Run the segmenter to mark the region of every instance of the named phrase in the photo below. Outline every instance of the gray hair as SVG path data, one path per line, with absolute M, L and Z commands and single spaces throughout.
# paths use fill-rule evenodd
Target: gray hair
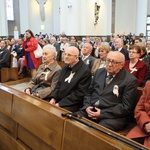
M 55 57 L 56 60 L 57 54 L 56 48 L 52 45 L 48 44 L 49 45 L 45 45 L 43 48 L 43 50 L 47 49 L 51 50 L 49 51 L 52 52 Z

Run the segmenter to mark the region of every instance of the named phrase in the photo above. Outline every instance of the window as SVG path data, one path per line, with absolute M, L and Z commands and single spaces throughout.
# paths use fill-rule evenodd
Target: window
M 6 6 L 7 16 L 7 20 L 14 20 L 14 15 L 13 4 L 13 0 L 6 0 Z
M 150 39 L 150 16 L 147 16 L 146 31 L 146 35 L 149 41 Z

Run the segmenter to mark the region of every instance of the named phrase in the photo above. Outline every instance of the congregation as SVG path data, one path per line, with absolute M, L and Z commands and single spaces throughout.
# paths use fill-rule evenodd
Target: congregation
M 23 39 L 8 39 L 0 38 L 0 68 L 6 67 L 10 67 L 10 56 L 12 55 L 17 59 L 18 75 L 19 76 L 23 75 L 25 78 L 25 72 L 31 71 L 31 79 L 24 93 L 35 96 L 47 101 L 51 104 L 71 111 L 74 115 L 78 115 L 82 117 L 85 117 L 95 122 L 112 130 L 117 131 L 121 130 L 126 126 L 128 121 L 136 106 L 135 98 L 135 94 L 137 90 L 137 87 L 145 87 L 147 81 L 150 80 L 150 41 L 147 40 L 141 32 L 138 38 L 131 34 L 126 36 L 124 35 L 113 34 L 109 40 L 105 37 L 89 37 L 77 38 L 73 36 L 69 37 L 63 32 L 59 37 L 53 36 L 41 35 L 35 36 L 31 30 L 26 30 Z M 34 52 L 37 48 L 39 44 L 43 50 L 43 54 L 42 58 L 36 58 Z M 148 125 L 146 129 L 146 136 L 150 133 L 149 128 L 149 120 L 143 126 Z

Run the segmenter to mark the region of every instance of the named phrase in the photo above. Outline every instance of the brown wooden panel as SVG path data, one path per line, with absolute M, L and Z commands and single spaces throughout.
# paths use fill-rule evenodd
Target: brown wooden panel
M 14 137 L 16 137 L 16 133 L 17 123 L 11 118 L 4 114 L 0 112 L 0 126 L 2 127 L 9 133 Z
M 19 140 L 20 140 L 27 145 L 33 150 L 54 150 L 54 148 L 53 148 L 49 145 L 42 141 L 41 139 L 37 138 L 38 137 L 32 134 L 32 133 L 28 131 L 20 125 L 18 127 L 18 136 Z
M 50 145 L 55 149 L 60 149 L 61 144 L 62 140 L 63 129 L 64 123 L 64 118 L 61 117 L 61 113 L 65 113 L 62 110 L 56 107 L 50 105 L 50 104 L 43 101 L 40 101 L 30 96 L 26 95 L 22 95 L 22 97 L 14 95 L 13 102 L 12 114 L 12 118 L 30 132 L 32 133 L 40 139 L 42 140 L 49 145 Z
M 0 87 L 0 111 L 9 116 L 11 116 L 12 99 L 13 95 L 12 93 L 7 91 L 7 88 L 6 91 L 2 89 L 1 90 L 1 85 Z
M 18 80 L 18 68 L 10 68 L 10 74 L 11 72 L 10 77 L 10 79 L 13 80 Z
M 20 143 L 20 142 L 16 140 L 0 128 L 0 150 L 29 150 L 29 148 L 28 148 L 24 145 Z
M 89 150 L 101 150 L 99 149 L 106 150 L 128 150 L 126 149 L 130 150 L 137 149 L 122 142 L 117 140 L 110 136 L 98 131 L 84 125 L 80 123 L 75 121 L 67 120 L 65 124 L 64 134 L 64 138 L 62 148 L 62 150 L 68 150 L 66 149 L 76 150 L 80 150 L 84 149 Z M 107 129 L 98 125 L 97 126 L 111 133 L 113 133 L 115 134 L 114 132 Z M 116 136 L 117 135 L 119 136 L 120 135 L 116 133 Z
M 10 76 L 10 68 L 1 68 L 1 82 L 3 83 L 9 80 Z

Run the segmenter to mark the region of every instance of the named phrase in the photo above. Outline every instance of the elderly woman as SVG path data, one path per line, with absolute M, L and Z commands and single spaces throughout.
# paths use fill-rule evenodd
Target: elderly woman
M 139 101 L 136 106 L 135 111 L 134 117 L 135 117 L 137 124 L 127 135 L 127 137 L 133 139 L 135 141 L 145 145 L 146 146 L 150 148 L 150 89 L 149 91 L 150 87 L 150 81 L 147 81 L 146 86 L 144 88 L 143 93 Z
M 30 95 L 30 94 L 45 100 L 47 100 L 49 95 L 50 95 L 53 89 L 54 89 L 59 77 L 61 68 L 58 64 L 56 60 L 55 61 L 57 54 L 55 47 L 51 45 L 47 45 L 43 47 L 43 59 L 44 63 L 40 65 L 35 76 L 36 77 L 33 77 L 29 83 L 27 88 L 25 90 L 26 93 Z
M 136 45 L 132 45 L 130 48 L 129 52 L 129 56 L 130 60 L 125 62 L 125 66 L 124 64 L 125 69 L 134 75 L 138 80 L 138 86 L 140 87 L 142 86 L 142 82 L 143 82 L 147 73 L 147 67 L 146 63 L 140 60 L 139 59 L 141 54 L 141 50 L 140 46 Z
M 93 62 L 93 66 L 91 70 L 92 75 L 94 75 L 97 69 L 100 68 L 101 68 L 106 66 L 106 60 L 107 54 L 108 54 L 110 50 L 110 46 L 108 45 L 101 45 L 98 50 L 100 57 L 100 59 L 95 59 L 94 64 Z

